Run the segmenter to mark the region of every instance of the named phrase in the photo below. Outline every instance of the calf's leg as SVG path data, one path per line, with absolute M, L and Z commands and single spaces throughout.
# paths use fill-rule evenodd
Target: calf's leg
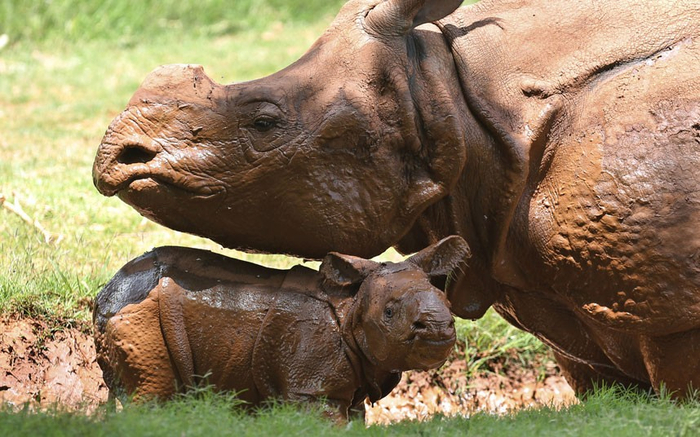
M 113 383 L 109 390 L 119 395 L 134 396 L 135 401 L 155 398 L 167 399 L 177 392 L 176 374 L 161 332 L 158 305 L 158 288 L 156 288 L 141 303 L 128 305 L 109 320 L 105 328 L 105 332 L 100 341 L 102 344 L 100 358 L 102 367 L 112 374 Z

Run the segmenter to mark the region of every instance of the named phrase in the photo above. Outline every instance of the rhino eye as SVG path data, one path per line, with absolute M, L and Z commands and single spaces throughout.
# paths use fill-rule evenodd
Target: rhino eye
M 261 132 L 266 132 L 270 130 L 276 126 L 276 121 L 274 118 L 267 116 L 261 116 L 256 118 L 253 122 L 253 127 L 257 130 Z
M 384 309 L 384 316 L 387 320 L 388 319 L 392 318 L 394 313 L 393 312 L 392 308 L 388 307 Z

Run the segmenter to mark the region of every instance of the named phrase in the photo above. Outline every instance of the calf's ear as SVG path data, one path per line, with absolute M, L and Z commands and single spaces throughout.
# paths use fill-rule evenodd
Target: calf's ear
M 471 252 L 469 246 L 463 238 L 459 236 L 454 235 L 445 238 L 413 255 L 407 261 L 420 267 L 429 277 L 449 275 L 454 270 L 463 262 L 471 256 Z
M 325 280 L 340 286 L 352 285 L 362 282 L 371 272 L 377 268 L 378 263 L 363 258 L 331 252 L 324 259 L 319 269 Z
M 413 28 L 422 24 L 439 20 L 454 12 L 461 4 L 463 0 L 387 0 L 377 5 L 367 16 L 366 21 L 367 25 L 376 32 L 383 35 L 402 35 L 407 33 Z

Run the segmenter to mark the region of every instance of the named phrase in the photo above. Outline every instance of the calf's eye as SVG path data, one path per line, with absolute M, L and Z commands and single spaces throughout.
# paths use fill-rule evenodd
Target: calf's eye
M 389 319 L 390 318 L 393 316 L 393 310 L 391 308 L 387 308 L 384 310 L 384 314 L 385 318 Z

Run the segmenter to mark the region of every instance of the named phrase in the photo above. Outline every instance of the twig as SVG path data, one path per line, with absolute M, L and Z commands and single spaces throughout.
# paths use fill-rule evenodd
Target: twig
M 42 233 L 46 244 L 56 243 L 57 245 L 62 239 L 62 235 L 53 234 L 45 229 L 38 220 L 34 219 L 34 220 L 25 212 L 19 203 L 18 197 L 14 193 L 14 202 L 10 203 L 4 194 L 0 193 L 0 203 L 4 208 L 20 217 L 22 220 Z

